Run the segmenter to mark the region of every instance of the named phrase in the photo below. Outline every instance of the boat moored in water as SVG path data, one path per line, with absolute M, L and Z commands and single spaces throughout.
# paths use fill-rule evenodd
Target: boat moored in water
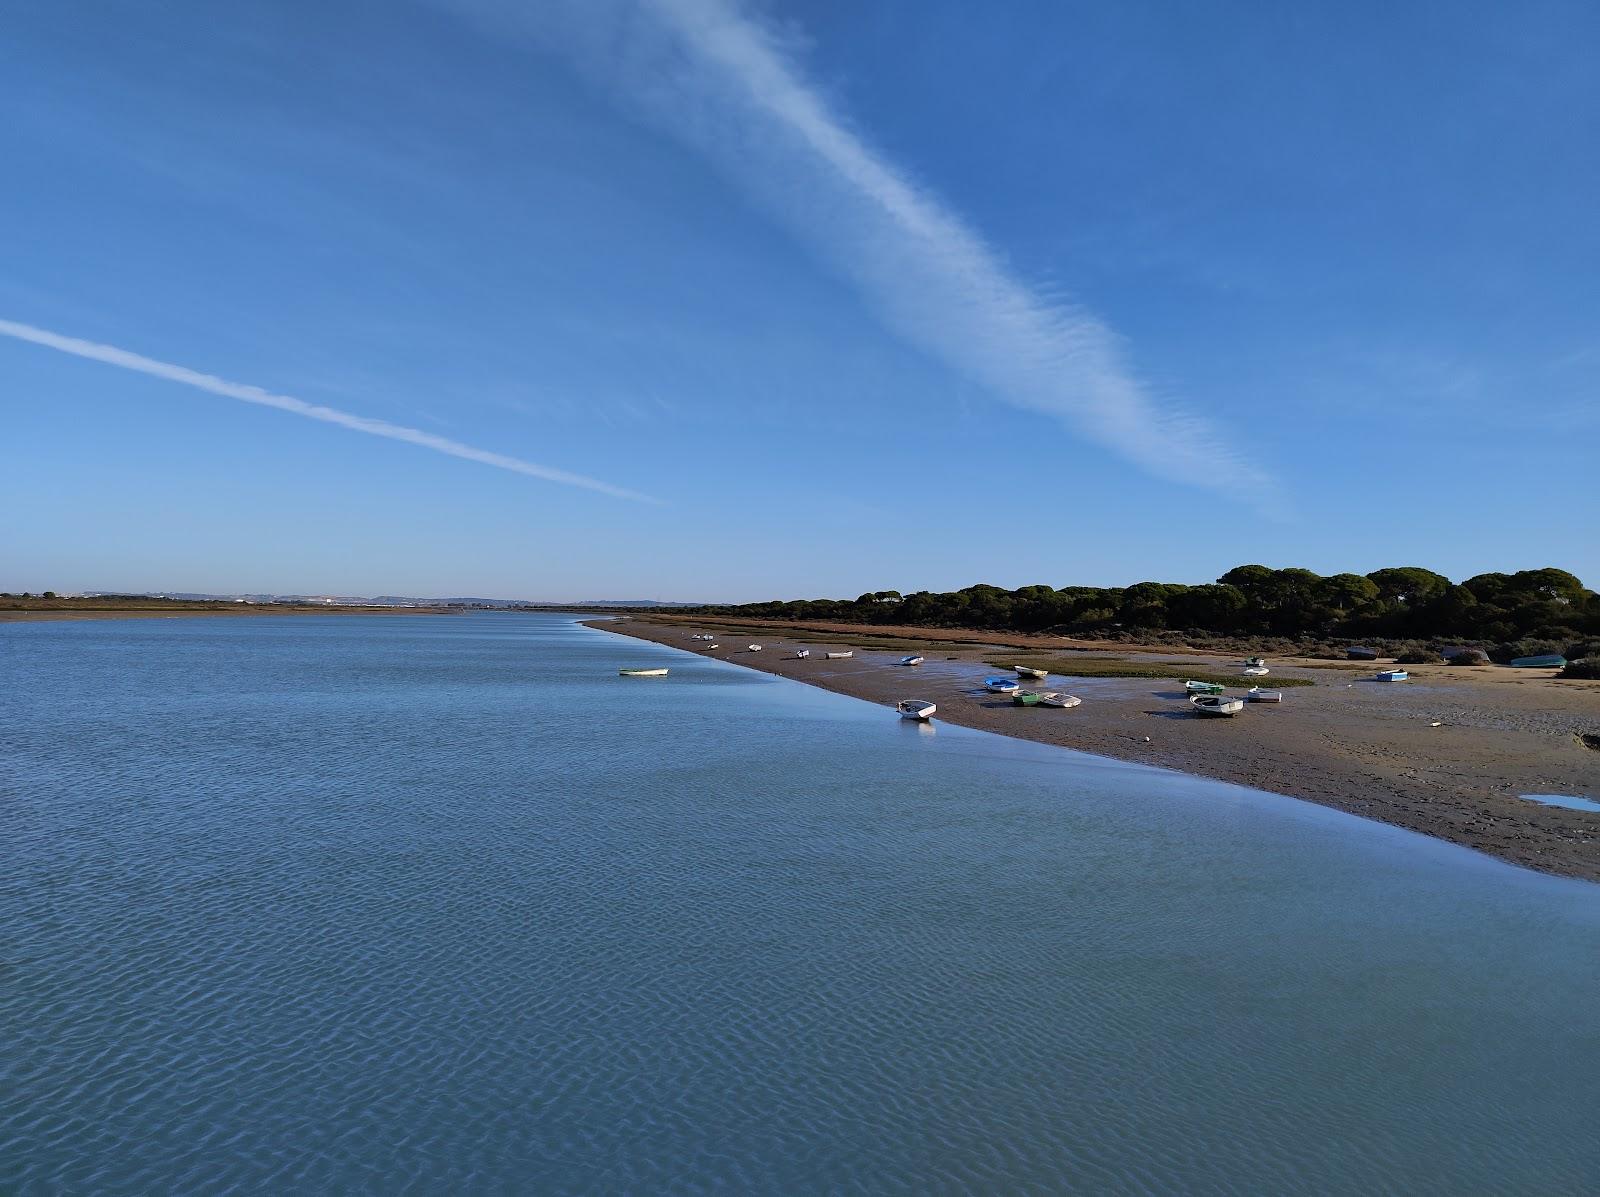
M 669 672 L 668 668 L 622 668 L 618 670 L 620 676 L 629 677 L 652 677 L 667 676 Z
M 1243 710 L 1244 699 L 1216 694 L 1194 694 L 1188 698 L 1197 713 L 1207 716 L 1231 717 Z
M 919 721 L 928 721 L 937 710 L 936 704 L 930 701 L 917 699 L 906 699 L 898 702 L 895 707 L 903 719 Z

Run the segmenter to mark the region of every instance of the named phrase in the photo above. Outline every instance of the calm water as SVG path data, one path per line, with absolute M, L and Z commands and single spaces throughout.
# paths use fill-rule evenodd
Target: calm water
M 1432 841 L 1263 794 L 945 727 L 920 730 L 866 704 L 545 617 L 203 619 L 0 626 L 0 788 L 5 830 L 0 910 L 0 1191 L 25 1193 L 654 1191 L 1576 1193 L 1600 1188 L 1600 887 L 1543 878 Z M 671 664 L 667 680 L 620 680 L 618 664 Z

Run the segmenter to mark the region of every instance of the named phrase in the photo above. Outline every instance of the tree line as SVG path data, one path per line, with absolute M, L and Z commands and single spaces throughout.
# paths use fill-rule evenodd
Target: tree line
M 949 592 L 870 591 L 853 600 L 807 599 L 700 608 L 701 612 L 777 619 L 1049 633 L 1083 637 L 1178 633 L 1190 639 L 1268 636 L 1309 641 L 1367 640 L 1450 641 L 1482 645 L 1521 644 L 1530 641 L 1583 648 L 1586 638 L 1600 636 L 1600 598 L 1571 573 L 1555 568 L 1480 574 L 1459 583 L 1428 569 L 1411 566 L 1323 576 L 1309 570 L 1250 564 L 1229 570 L 1212 583 L 1197 585 L 1151 582 L 1119 587 L 1029 585 L 1013 590 L 981 584 Z

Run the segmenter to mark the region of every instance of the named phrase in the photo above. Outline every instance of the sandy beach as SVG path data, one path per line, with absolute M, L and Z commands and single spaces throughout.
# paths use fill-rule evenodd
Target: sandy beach
M 874 629 L 795 631 L 744 621 L 693 622 L 686 617 L 622 617 L 588 620 L 595 627 L 696 652 L 693 631 L 723 631 L 717 658 L 888 706 L 905 697 L 936 701 L 939 720 L 1122 759 L 1172 768 L 1303 799 L 1435 836 L 1544 872 L 1600 881 L 1600 813 L 1542 805 L 1518 796 L 1538 793 L 1600 798 L 1600 754 L 1584 737 L 1600 737 L 1600 682 L 1556 681 L 1551 671 L 1413 666 L 1409 683 L 1376 683 L 1371 664 L 1275 659 L 1268 679 L 1301 678 L 1314 684 L 1285 690 L 1282 705 L 1250 705 L 1235 719 L 1206 719 L 1193 715 L 1180 684 L 1162 679 L 1052 676 L 1048 687 L 1080 695 L 1084 703 L 1073 710 L 1019 707 L 980 686 L 997 657 L 1062 656 L 1085 645 L 1039 636 L 983 640 L 981 632 L 933 633 L 889 628 L 896 644 L 862 648 Z M 1162 663 L 1237 674 L 1240 661 L 1211 654 L 1131 650 L 1118 646 L 1092 646 L 1095 661 L 1115 657 L 1143 665 Z M 900 656 L 924 651 L 927 663 L 914 669 L 897 666 Z M 853 647 L 853 659 L 825 660 L 824 651 Z M 795 659 L 792 648 L 802 644 L 813 651 L 809 659 Z M 765 646 L 758 654 L 745 649 L 753 641 Z

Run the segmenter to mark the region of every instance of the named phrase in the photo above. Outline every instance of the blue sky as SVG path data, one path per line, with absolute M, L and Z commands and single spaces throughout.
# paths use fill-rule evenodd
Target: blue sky
M 579 2 L 190 3 L 22 5 L 0 46 L 0 215 L 7 233 L 0 275 L 0 587 L 754 599 L 993 584 L 1201 581 L 1248 560 L 1331 572 L 1420 563 L 1453 576 L 1554 564 L 1600 582 L 1593 458 L 1600 362 L 1599 9 L 1587 4 L 1294 5 Z

